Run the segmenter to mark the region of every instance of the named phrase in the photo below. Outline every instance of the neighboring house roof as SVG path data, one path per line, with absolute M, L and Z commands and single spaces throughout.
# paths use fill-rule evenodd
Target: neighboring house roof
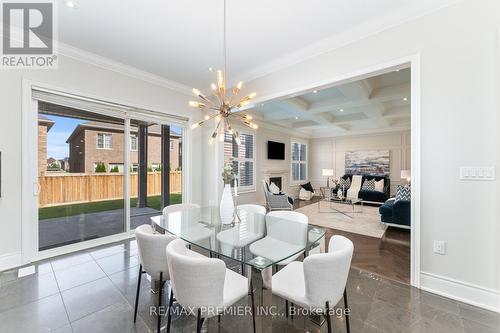
M 125 132 L 124 131 L 124 125 L 118 124 L 109 123 L 93 121 L 88 121 L 77 126 L 66 141 L 66 143 L 70 143 L 76 135 L 80 133 L 83 130 L 89 129 L 92 130 L 103 130 L 121 133 Z M 152 125 L 148 127 L 148 134 L 161 135 L 161 129 L 160 125 Z M 172 138 L 180 138 L 181 134 L 171 131 L 170 136 Z M 131 133 L 137 133 L 137 127 L 131 125 Z
M 55 123 L 55 122 L 50 119 L 47 117 L 42 115 L 38 115 L 38 121 L 39 125 L 42 124 L 47 126 L 47 131 L 49 131 Z

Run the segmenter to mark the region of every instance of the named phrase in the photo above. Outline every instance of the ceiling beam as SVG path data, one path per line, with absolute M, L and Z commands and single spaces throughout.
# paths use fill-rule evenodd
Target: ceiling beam
M 383 111 L 383 116 L 386 118 L 402 117 L 411 118 L 411 110 L 410 105 L 407 105 L 403 106 L 399 106 L 390 108 Z
M 363 89 L 370 89 L 369 95 L 365 98 L 358 98 L 350 99 L 343 96 L 332 99 L 325 102 L 313 103 L 309 108 L 308 113 L 319 113 L 337 111 L 340 109 L 345 109 L 365 106 L 374 103 L 380 103 L 395 100 L 401 100 L 405 97 L 410 98 L 411 86 L 409 83 L 404 83 L 381 88 L 376 88 L 372 89 L 368 87 Z M 351 94 L 354 88 L 350 87 L 348 91 L 347 87 L 344 91 L 347 94 Z M 341 87 L 340 85 L 337 89 Z M 362 88 L 357 88 L 362 90 Z
M 335 125 L 334 119 L 326 119 L 320 115 L 314 114 L 309 113 L 310 104 L 304 99 L 300 97 L 295 97 L 287 99 L 281 100 L 275 102 L 278 106 L 287 111 L 288 115 L 286 118 L 284 113 L 279 117 L 273 117 L 272 114 L 264 118 L 267 120 L 274 118 L 275 121 L 279 120 L 283 120 L 290 119 L 290 114 L 298 119 L 290 125 L 294 128 L 302 128 L 316 126 L 326 126 L 333 127 L 338 130 L 344 132 L 346 128 L 340 127 Z

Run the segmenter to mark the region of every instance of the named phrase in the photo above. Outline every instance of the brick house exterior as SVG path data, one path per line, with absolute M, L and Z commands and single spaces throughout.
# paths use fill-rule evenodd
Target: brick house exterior
M 39 175 L 44 175 L 47 169 L 47 134 L 54 124 L 54 122 L 45 116 L 39 115 L 38 118 L 38 171 Z
M 95 172 L 95 165 L 100 162 L 104 163 L 107 172 L 116 165 L 123 172 L 124 156 L 125 149 L 124 144 L 124 126 L 122 125 L 98 122 L 94 121 L 90 121 L 77 126 L 66 142 L 69 144 L 69 172 L 76 173 L 90 173 Z M 153 125 L 148 128 L 148 155 L 147 159 L 148 167 L 155 168 L 161 164 L 161 129 L 159 125 Z M 176 133 L 171 132 L 170 141 L 171 141 L 170 152 L 170 166 L 171 170 L 175 170 L 181 167 L 181 135 Z M 135 167 L 138 163 L 138 152 L 131 142 L 131 152 L 130 157 L 132 166 Z M 98 136 L 105 137 L 110 146 L 104 148 L 102 142 L 98 148 Z M 131 141 L 137 139 L 137 127 L 131 127 Z

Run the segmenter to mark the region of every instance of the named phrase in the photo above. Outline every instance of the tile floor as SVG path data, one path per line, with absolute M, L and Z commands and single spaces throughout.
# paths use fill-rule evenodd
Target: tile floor
M 16 269 L 0 273 L 0 333 L 35 332 L 155 332 L 156 317 L 149 315 L 149 306 L 156 304 L 156 296 L 150 292 L 150 282 L 146 279 L 142 280 L 138 322 L 133 324 L 133 309 L 138 271 L 137 246 L 134 239 L 124 242 L 60 257 L 36 263 L 36 274 L 18 278 Z M 349 279 L 348 288 L 351 313 L 351 332 L 500 332 L 500 315 L 425 292 L 352 268 Z M 272 332 L 326 332 L 326 325 L 318 326 L 305 317 L 297 317 L 293 320 L 277 315 L 272 321 Z M 251 317 L 224 316 L 219 327 L 216 320 L 209 320 L 205 328 L 212 332 L 252 332 Z M 195 318 L 187 316 L 173 317 L 172 332 L 193 332 L 195 328 Z M 334 319 L 334 332 L 345 332 L 343 318 Z M 284 302 L 276 297 L 274 302 L 284 314 Z

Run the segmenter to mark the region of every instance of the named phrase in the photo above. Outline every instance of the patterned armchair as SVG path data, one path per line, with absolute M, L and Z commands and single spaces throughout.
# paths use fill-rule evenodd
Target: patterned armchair
M 293 199 L 285 193 L 281 192 L 277 194 L 272 193 L 269 188 L 269 186 L 266 181 L 263 180 L 263 190 L 265 195 L 266 201 L 266 206 L 270 211 L 277 210 L 293 210 Z

